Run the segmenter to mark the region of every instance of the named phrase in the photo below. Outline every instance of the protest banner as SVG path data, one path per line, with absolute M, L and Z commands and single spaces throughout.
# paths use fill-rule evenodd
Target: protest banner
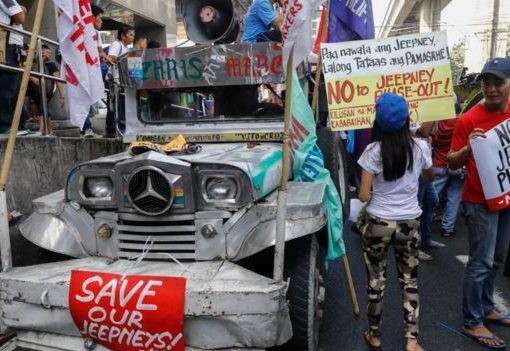
M 72 271 L 69 292 L 69 309 L 73 319 L 82 335 L 111 350 L 118 351 L 163 350 L 184 351 L 185 347 L 183 332 L 185 289 L 186 279 L 178 277 L 148 276 L 139 276 L 131 275 L 123 277 L 117 274 L 86 271 Z
M 476 138 L 469 141 L 471 145 L 482 186 L 489 210 L 494 211 L 501 210 L 510 206 L 510 118 L 485 133 L 486 138 Z
M 371 128 L 375 117 L 375 102 L 382 93 L 392 92 L 403 96 L 409 104 L 411 121 L 420 123 L 455 117 L 451 71 L 447 43 L 446 32 L 433 32 L 374 40 L 367 40 L 322 44 L 321 51 L 331 125 L 332 130 L 342 130 Z

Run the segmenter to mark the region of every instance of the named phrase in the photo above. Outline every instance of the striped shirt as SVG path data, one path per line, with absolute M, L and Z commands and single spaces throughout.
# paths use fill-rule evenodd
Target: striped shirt
M 14 0 L 0 0 L 0 23 L 10 25 L 11 23 L 11 17 L 21 12 L 22 12 L 22 10 L 19 4 Z

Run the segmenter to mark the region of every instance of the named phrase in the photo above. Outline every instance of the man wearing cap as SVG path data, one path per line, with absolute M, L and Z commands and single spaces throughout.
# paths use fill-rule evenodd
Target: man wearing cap
M 510 240 L 510 208 L 492 212 L 488 210 L 475 161 L 469 141 L 474 138 L 485 137 L 485 132 L 510 118 L 510 58 L 495 58 L 486 63 L 477 79 L 481 82 L 481 88 L 484 99 L 463 115 L 456 124 L 448 157 L 449 167 L 454 170 L 466 166 L 466 176 L 463 196 L 469 239 L 469 258 L 464 275 L 463 288 L 463 332 L 483 346 L 493 349 L 503 349 L 507 344 L 488 330 L 484 324 L 493 323 L 510 327 L 510 317 L 502 314 L 494 304 L 494 287 L 497 271 L 504 263 Z

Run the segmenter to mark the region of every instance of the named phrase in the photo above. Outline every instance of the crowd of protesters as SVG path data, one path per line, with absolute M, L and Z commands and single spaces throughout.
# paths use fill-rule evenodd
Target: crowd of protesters
M 91 4 L 93 23 L 96 33 L 97 46 L 103 72 L 103 78 L 110 92 L 107 96 L 107 110 L 105 130 L 105 137 L 115 137 L 121 134 L 125 123 L 124 119 L 123 105 L 124 95 L 118 84 L 117 58 L 132 49 L 143 50 L 147 48 L 159 48 L 160 44 L 153 40 L 148 41 L 147 37 L 134 37 L 134 28 L 125 24 L 119 28 L 117 39 L 107 49 L 103 49 L 103 45 L 99 31 L 103 24 L 103 9 L 95 4 Z M 35 134 L 30 131 L 41 132 L 43 127 L 43 105 L 47 106 L 52 98 L 58 100 L 59 107 L 65 107 L 66 97 L 64 84 L 46 78 L 43 87 L 41 84 L 42 80 L 38 77 L 32 75 L 29 80 L 26 97 L 21 116 L 18 135 Z M 46 75 L 60 78 L 60 68 L 58 63 L 52 59 L 53 52 L 51 48 L 43 43 L 41 53 L 37 53 L 33 63 L 25 62 L 28 46 L 23 39 L 23 34 L 0 28 L 0 63 L 20 68 L 30 64 L 33 71 L 40 71 Z M 9 134 L 21 80 L 21 73 L 0 69 L 0 85 L 2 89 L 0 93 L 0 134 Z M 23 24 L 28 11 L 15 0 L 7 2 L 0 1 L 0 23 L 19 29 L 23 29 Z M 88 137 L 100 136 L 93 131 L 92 117 L 97 113 L 97 105 L 90 107 L 90 112 L 80 130 L 82 136 Z M 42 57 L 43 64 L 39 65 L 37 57 Z M 45 94 L 47 101 L 42 101 Z
M 482 101 L 456 118 L 410 128 L 407 103 L 402 97 L 389 93 L 382 95 L 376 103 L 376 114 L 371 141 L 358 161 L 362 170 L 359 199 L 368 203 L 365 210 L 368 214 L 361 224 L 362 246 L 368 274 L 368 297 L 367 310 L 369 326 L 363 337 L 370 350 L 380 350 L 383 343 L 380 334 L 383 295 L 386 284 L 386 262 L 389 245 L 394 248 L 398 274 L 403 296 L 404 322 L 407 341 L 406 350 L 423 351 L 417 340 L 419 329 L 418 261 L 434 259 L 425 250 L 446 246 L 442 243 L 432 240 L 432 222 L 439 203 L 444 203 L 440 234 L 445 238 L 454 235 L 459 206 L 462 202 L 469 240 L 469 257 L 464 274 L 462 306 L 463 320 L 460 332 L 486 348 L 500 350 L 506 348 L 506 342 L 494 334 L 487 326 L 492 323 L 510 327 L 510 316 L 504 314 L 495 304 L 494 289 L 496 274 L 505 266 L 505 273 L 510 276 L 510 257 L 508 253 L 510 242 L 510 208 L 489 212 L 484 195 L 479 174 L 470 143 L 473 139 L 487 137 L 484 133 L 510 118 L 510 58 L 495 58 L 486 63 L 478 77 L 483 95 Z M 460 113 L 460 104 L 456 101 L 456 112 Z

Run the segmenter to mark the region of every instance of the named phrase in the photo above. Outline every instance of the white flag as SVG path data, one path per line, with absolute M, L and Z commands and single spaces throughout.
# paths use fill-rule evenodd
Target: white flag
M 318 6 L 319 0 L 283 0 L 284 21 L 282 26 L 283 48 L 283 64 L 286 70 L 288 60 L 292 47 L 294 47 L 293 68 L 297 67 L 311 52 L 313 44 L 311 20 L 315 10 Z
M 104 94 L 104 86 L 101 73 L 99 55 L 97 47 L 97 33 L 93 25 L 93 18 L 89 0 L 53 0 L 58 10 L 58 35 L 62 60 L 61 74 L 67 82 L 67 99 L 69 103 L 71 123 L 82 128 L 92 104 L 100 100 Z

